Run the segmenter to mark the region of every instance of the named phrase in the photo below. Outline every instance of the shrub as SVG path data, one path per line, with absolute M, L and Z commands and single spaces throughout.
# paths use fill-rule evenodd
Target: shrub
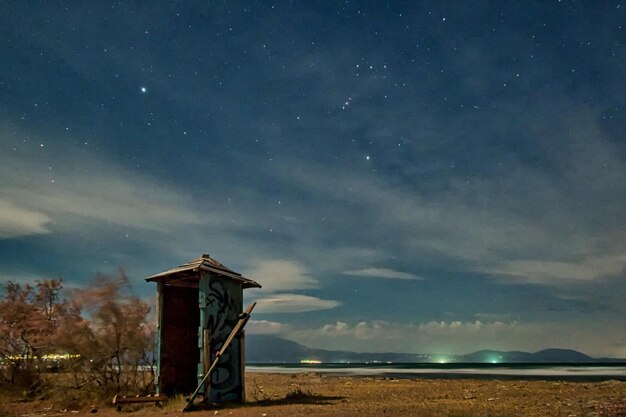
M 118 393 L 145 393 L 153 388 L 152 354 L 154 346 L 154 330 L 147 322 L 150 309 L 145 302 L 131 295 L 127 276 L 121 271 L 117 276 L 97 276 L 91 286 L 72 292 L 69 301 L 61 300 L 62 280 L 44 280 L 33 286 L 8 282 L 4 287 L 4 293 L 0 305 L 0 381 L 23 388 L 27 392 L 36 393 L 45 388 L 51 391 L 77 390 L 91 399 L 105 398 Z M 64 374 L 53 378 L 51 372 Z

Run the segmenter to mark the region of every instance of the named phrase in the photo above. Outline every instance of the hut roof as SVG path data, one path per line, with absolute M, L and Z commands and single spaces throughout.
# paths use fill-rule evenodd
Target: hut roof
M 243 288 L 261 288 L 261 285 L 251 279 L 247 278 L 223 265 L 223 264 L 212 258 L 207 253 L 178 267 L 174 268 L 146 278 L 146 281 L 169 281 L 175 279 L 188 279 L 197 276 L 196 272 L 204 271 L 227 277 L 242 283 Z

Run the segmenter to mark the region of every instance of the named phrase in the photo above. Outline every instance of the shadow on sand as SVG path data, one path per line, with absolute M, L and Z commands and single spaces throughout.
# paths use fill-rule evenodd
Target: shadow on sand
M 333 401 L 337 401 L 345 399 L 347 397 L 337 396 L 330 396 L 315 394 L 305 390 L 298 389 L 287 393 L 284 397 L 278 398 L 272 398 L 264 399 L 253 402 L 247 403 L 246 406 L 272 406 L 294 404 L 308 404 L 327 405 L 331 405 Z
M 241 404 L 230 403 L 220 404 L 196 404 L 188 409 L 191 411 L 223 409 L 245 407 L 265 407 L 298 404 L 332 405 L 334 401 L 344 400 L 347 397 L 339 396 L 329 396 L 316 394 L 309 391 L 298 388 L 289 392 L 282 397 L 267 397 L 251 401 Z

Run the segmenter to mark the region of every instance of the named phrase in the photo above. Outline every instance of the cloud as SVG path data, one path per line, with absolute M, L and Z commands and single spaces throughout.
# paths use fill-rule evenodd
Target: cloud
M 373 339 L 381 334 L 385 322 L 375 322 L 369 323 L 364 321 L 356 323 L 353 327 L 347 323 L 342 321 L 338 321 L 333 324 L 327 324 L 316 330 L 321 336 L 340 337 L 345 336 L 352 337 L 359 340 L 368 340 Z
M 606 136 L 598 125 L 597 112 L 565 108 L 562 104 L 535 104 L 536 109 L 546 107 L 556 118 L 550 124 L 545 120 L 529 120 L 527 134 L 549 168 L 520 159 L 516 154 L 501 154 L 500 161 L 469 176 L 448 166 L 443 168 L 428 160 L 417 166 L 430 174 L 416 171 L 416 164 L 397 164 L 401 173 L 414 181 L 399 181 L 396 175 L 387 177 L 383 168 L 375 174 L 349 172 L 339 167 L 285 160 L 275 171 L 276 178 L 332 210 L 326 221 L 335 233 L 353 241 L 368 242 L 388 257 L 383 262 L 393 258 L 408 259 L 439 269 L 477 273 L 501 282 L 567 286 L 573 281 L 592 283 L 621 276 L 626 268 L 626 220 L 622 197 L 626 192 L 626 162 L 620 149 Z M 407 142 L 405 152 L 420 161 L 425 151 L 435 151 L 446 138 Z M 494 121 L 492 134 L 503 134 L 504 125 Z M 350 272 L 361 271 L 354 262 L 349 270 L 344 266 L 341 270 Z M 366 271 L 360 276 L 371 276 Z
M 306 268 L 299 262 L 288 260 L 261 260 L 253 263 L 250 269 L 244 271 L 244 275 L 257 281 L 262 282 L 263 288 L 263 292 L 289 291 L 296 290 L 317 288 L 319 284 L 318 280 L 311 276 Z
M 251 236 L 258 226 L 247 213 L 225 204 L 221 199 L 203 198 L 184 187 L 176 186 L 171 177 L 150 174 L 150 169 L 141 170 L 112 161 L 86 146 L 64 146 L 61 139 L 25 130 L 15 132 L 0 122 L 0 138 L 25 137 L 11 152 L 0 152 L 0 227 L 0 240 L 17 239 L 27 235 L 41 249 L 47 251 L 49 262 L 42 264 L 25 263 L 26 254 L 17 251 L 18 256 L 6 258 L 4 266 L 34 276 L 45 275 L 51 271 L 69 281 L 81 281 L 95 273 L 122 267 L 138 279 L 180 264 L 204 253 L 215 253 L 219 260 L 240 271 L 246 260 L 265 255 Z M 83 143 L 71 137 L 62 139 Z
M 49 233 L 47 226 L 51 221 L 49 216 L 41 212 L 22 207 L 4 199 L 0 199 L 0 239 L 12 238 L 22 236 L 37 234 Z
M 246 296 L 256 300 L 258 305 L 255 311 L 259 313 L 298 313 L 332 309 L 340 305 L 340 302 L 301 294 L 287 293 L 283 291 L 303 290 L 316 288 L 320 286 L 318 280 L 309 275 L 307 268 L 299 262 L 287 260 L 260 260 L 253 262 L 252 267 L 244 272 L 245 276 L 255 279 L 263 285 L 263 289 L 254 289 L 247 292 Z M 264 322 L 258 324 L 266 329 L 270 326 L 270 322 Z
M 397 323 L 386 321 L 361 321 L 351 326 L 346 322 L 338 321 L 333 324 L 327 324 L 317 329 L 309 330 L 300 333 L 300 335 L 310 332 L 321 337 L 348 337 L 360 340 L 369 340 L 377 338 L 387 339 L 391 337 L 392 339 L 403 338 L 402 333 L 407 332 L 415 334 L 434 336 L 432 335 L 451 337 L 455 336 L 489 332 L 490 333 L 513 329 L 517 326 L 517 322 L 511 322 L 507 323 L 500 321 L 484 322 L 477 320 L 472 322 L 452 321 L 434 321 L 418 324 Z
M 281 323 L 272 321 L 262 320 L 249 320 L 246 330 L 249 334 L 279 334 L 287 331 L 291 326 Z
M 340 305 L 340 302 L 332 300 L 326 300 L 311 296 L 299 294 L 276 294 L 257 299 L 258 305 L 254 312 L 263 313 L 298 313 L 332 309 Z
M 626 270 L 626 253 L 607 256 L 595 256 L 584 258 L 576 262 L 563 262 L 532 260 L 510 261 L 502 262 L 499 267 L 495 268 L 491 271 L 494 275 L 502 276 L 523 282 L 550 283 L 594 281 L 623 275 Z
M 134 230 L 139 229 L 161 232 L 171 231 L 175 227 L 201 224 L 212 220 L 209 212 L 205 218 L 199 210 L 194 209 L 194 204 L 190 197 L 157 180 L 126 169 L 116 164 L 88 155 L 75 156 L 60 155 L 50 152 L 49 165 L 44 167 L 25 157 L 17 156 L 4 156 L 0 158 L 0 175 L 10 180 L 0 185 L 4 205 L 10 209 L 9 214 L 21 221 L 21 231 L 25 233 L 43 233 L 71 228 L 88 228 L 92 225 L 106 225 Z
M 516 322 L 505 323 L 501 321 L 484 322 L 477 320 L 472 322 L 452 321 L 448 322 L 444 321 L 432 321 L 418 326 L 418 331 L 425 334 L 434 335 L 442 335 L 451 336 L 461 334 L 473 334 L 481 332 L 497 332 L 515 328 L 517 324 Z
M 371 268 L 367 268 L 356 270 L 344 271 L 343 274 L 353 276 L 372 278 L 394 279 L 405 280 L 419 280 L 424 279 L 417 275 L 410 273 L 395 270 L 386 268 Z

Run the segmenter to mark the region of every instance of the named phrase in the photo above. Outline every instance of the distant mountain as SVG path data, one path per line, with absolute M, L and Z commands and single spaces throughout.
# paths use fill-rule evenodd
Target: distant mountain
M 546 349 L 535 353 L 532 356 L 533 361 L 538 362 L 592 362 L 596 361 L 596 359 L 577 351 L 568 349 Z
M 373 363 L 377 362 L 410 363 L 417 363 L 440 362 L 442 357 L 436 354 L 414 354 L 387 352 L 381 353 L 362 353 L 346 351 L 335 351 L 319 349 L 313 349 L 292 341 L 268 335 L 262 335 L 246 334 L 246 362 L 251 363 L 298 363 L 304 360 L 315 360 L 327 363 Z M 626 359 L 620 359 L 604 358 L 596 359 L 577 351 L 568 349 L 547 349 L 532 353 L 517 351 L 507 351 L 483 350 L 464 355 L 444 357 L 446 362 L 484 363 L 577 363 L 612 362 L 626 362 Z
M 302 345 L 295 342 L 269 335 L 250 335 L 246 334 L 246 361 L 250 363 L 298 363 L 303 360 L 316 360 L 328 363 L 344 363 L 348 362 L 353 363 L 376 362 L 401 362 L 406 363 L 425 362 L 425 355 L 387 352 L 383 353 L 361 353 L 346 351 L 334 351 L 319 349 L 313 349 Z
M 582 353 L 577 351 L 566 349 L 546 349 L 538 352 L 532 353 L 516 351 L 503 352 L 499 351 L 483 350 L 469 354 L 459 356 L 456 360 L 460 362 L 497 363 L 581 363 L 598 362 L 598 360 Z
M 245 338 L 246 348 L 246 362 L 269 363 L 277 362 L 292 363 L 296 363 L 303 359 L 310 357 L 311 349 L 292 341 L 267 335 L 262 335 L 246 334 Z
M 506 352 L 490 350 L 481 350 L 476 352 L 460 356 L 455 360 L 459 362 L 476 363 L 480 363 L 517 362 L 532 362 L 532 354 L 527 352 L 515 351 Z

